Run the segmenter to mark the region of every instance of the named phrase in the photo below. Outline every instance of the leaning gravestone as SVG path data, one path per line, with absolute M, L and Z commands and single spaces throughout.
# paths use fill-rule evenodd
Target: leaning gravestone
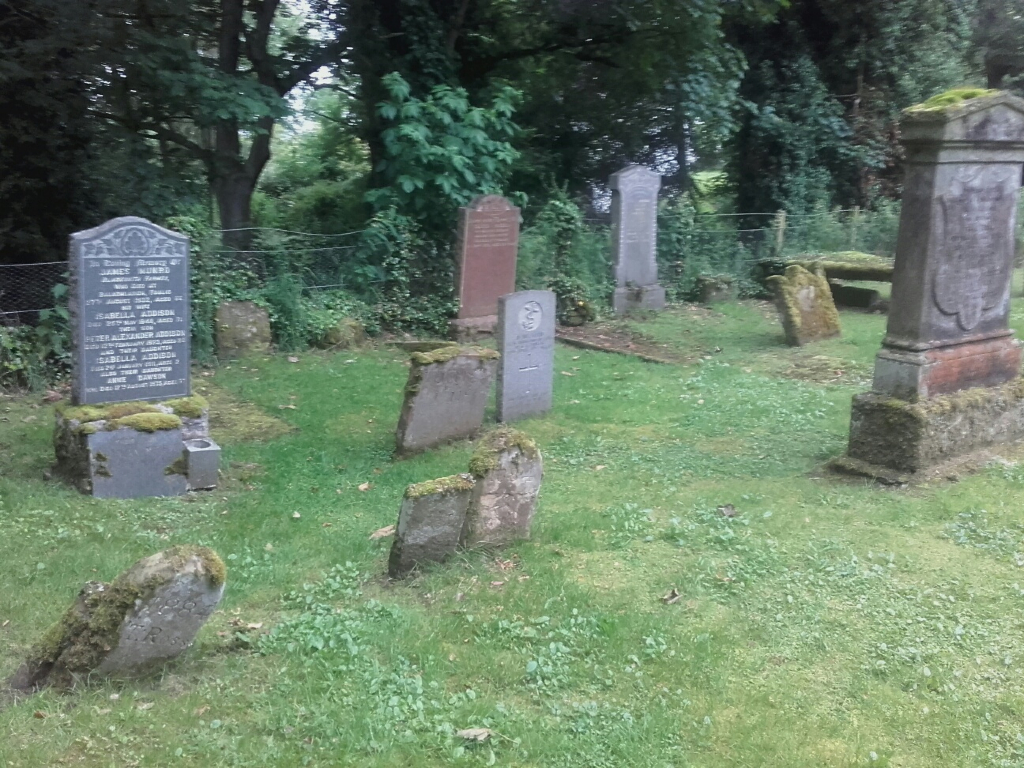
M 1024 437 L 1024 386 L 1020 377 L 1021 349 L 1008 326 L 1016 212 L 1024 159 L 1024 101 L 1002 92 L 955 90 L 905 111 L 901 126 L 907 165 L 887 332 L 876 360 L 872 391 L 854 397 L 849 446 L 845 468 L 882 477 L 886 471 L 917 472 L 969 452 Z
M 91 675 L 120 677 L 143 673 L 157 665 L 174 659 L 191 645 L 198 631 L 218 606 L 224 591 L 226 569 L 218 555 L 208 548 L 181 546 L 140 560 L 110 583 L 90 582 L 84 586 L 74 604 L 31 650 L 28 659 L 7 683 L 12 689 L 29 692 L 51 685 L 67 687 Z
M 216 341 L 218 358 L 228 360 L 258 354 L 266 354 L 270 351 L 271 341 L 271 330 L 269 312 L 250 301 L 222 302 L 218 307 L 215 320 Z
M 471 474 L 460 474 L 408 486 L 404 495 L 389 559 L 389 575 L 393 578 L 402 578 L 419 564 L 430 562 L 442 562 L 456 552 L 475 483 Z
M 468 548 L 480 546 L 501 546 L 529 537 L 543 474 L 542 456 L 535 443 L 523 433 L 506 425 L 492 431 L 482 439 L 470 462 L 470 472 L 476 479 L 460 542 L 461 546 Z
M 658 282 L 658 270 L 656 256 L 658 194 L 662 176 L 639 165 L 632 165 L 610 176 L 610 186 L 613 192 L 612 205 L 612 237 L 616 287 L 613 297 L 614 312 L 619 315 L 635 310 L 659 310 L 665 306 L 665 290 Z
M 840 335 L 839 317 L 833 301 L 830 286 L 823 275 L 813 273 L 796 264 L 787 267 L 784 275 L 767 278 L 774 293 L 776 306 L 784 329 L 787 343 L 792 346 L 801 346 L 808 343 L 835 337 Z
M 407 454 L 428 449 L 447 442 L 472 436 L 481 428 L 499 354 L 495 351 L 479 347 L 444 346 L 431 352 L 416 352 L 411 355 L 411 367 L 396 435 L 397 450 L 399 454 Z
M 83 491 L 97 496 L 123 498 L 175 495 L 188 491 L 192 440 L 207 441 L 206 456 L 220 452 L 208 435 L 208 407 L 202 398 L 190 398 L 189 239 L 134 216 L 111 220 L 95 229 L 72 234 L 70 254 L 70 302 L 72 349 L 72 408 L 58 409 L 54 440 L 57 457 L 56 471 Z
M 508 422 L 545 413 L 551 409 L 554 361 L 556 296 L 553 292 L 537 290 L 509 294 L 499 298 L 498 323 L 498 348 L 501 355 L 498 367 L 497 394 L 497 421 Z
M 475 198 L 470 205 L 460 209 L 457 251 L 458 257 L 457 292 L 459 304 L 458 317 L 450 323 L 454 338 L 470 340 L 479 334 L 492 333 L 497 321 L 498 298 L 515 290 L 515 284 L 520 218 L 520 210 L 503 197 L 496 194 Z

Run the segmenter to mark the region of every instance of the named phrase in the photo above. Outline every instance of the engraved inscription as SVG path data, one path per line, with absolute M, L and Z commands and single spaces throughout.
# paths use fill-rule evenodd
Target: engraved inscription
M 473 222 L 470 229 L 469 246 L 473 248 L 488 247 L 508 247 L 514 245 L 515 237 L 515 227 L 507 215 L 499 217 L 493 217 L 479 218 Z
M 529 301 L 520 309 L 519 316 L 519 322 L 520 326 L 524 331 L 531 332 L 538 329 L 543 318 L 543 311 L 539 303 L 535 301 Z

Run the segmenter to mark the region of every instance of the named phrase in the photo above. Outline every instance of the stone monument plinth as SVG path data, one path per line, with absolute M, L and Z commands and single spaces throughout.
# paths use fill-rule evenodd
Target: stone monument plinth
M 658 282 L 658 270 L 656 258 L 658 193 L 661 185 L 661 176 L 640 165 L 631 165 L 609 177 L 612 191 L 612 238 L 616 287 L 613 297 L 614 314 L 621 315 L 634 310 L 660 310 L 665 306 L 665 290 Z
M 905 111 L 901 129 L 907 164 L 887 333 L 876 359 L 872 392 L 854 397 L 848 459 L 892 470 L 916 472 L 974 450 L 1024 436 L 1024 400 L 1020 396 L 1021 348 L 1008 324 L 1016 207 L 1024 164 L 1024 100 L 994 91 L 964 90 L 948 93 Z

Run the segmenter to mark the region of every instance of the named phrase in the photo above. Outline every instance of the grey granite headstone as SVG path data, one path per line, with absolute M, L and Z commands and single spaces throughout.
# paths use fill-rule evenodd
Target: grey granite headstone
M 498 307 L 498 348 L 501 355 L 498 368 L 497 393 L 497 419 L 504 423 L 545 413 L 551 409 L 554 365 L 556 295 L 552 292 L 536 290 L 513 293 L 500 297 Z
M 476 481 L 460 542 L 461 546 L 469 548 L 480 546 L 503 546 L 530 536 L 530 529 L 535 512 L 543 474 L 542 456 L 536 444 L 520 431 L 504 425 L 487 434 L 481 441 L 470 462 L 470 470 Z
M 88 582 L 70 609 L 31 651 L 28 659 L 8 683 L 15 690 L 32 691 L 49 685 L 70 686 L 91 676 L 125 676 L 144 672 L 155 665 L 174 659 L 192 644 L 198 631 L 218 606 L 223 594 L 226 574 L 224 564 L 216 553 L 204 547 L 179 546 L 140 560 L 110 583 Z
M 389 560 L 389 575 L 393 578 L 400 578 L 406 575 L 418 564 L 429 562 L 442 562 L 456 552 L 475 483 L 471 474 L 461 474 L 409 486 L 404 495 Z
M 189 238 L 136 217 L 115 218 L 98 227 L 71 235 L 70 258 L 70 310 L 72 329 L 73 360 L 72 395 L 75 403 L 83 404 L 162 399 L 187 396 L 190 392 Z
M 616 287 L 613 298 L 615 314 L 623 314 L 636 309 L 662 309 L 665 303 L 665 290 L 658 282 L 658 270 L 656 257 L 658 192 L 661 184 L 660 175 L 639 165 L 632 165 L 610 176 L 610 186 L 613 192 L 612 205 L 612 237 Z
M 470 437 L 480 430 L 494 377 L 498 353 L 488 349 L 476 347 L 442 347 L 430 353 L 412 353 L 410 373 L 396 435 L 397 450 L 401 455 L 427 449 L 454 440 Z

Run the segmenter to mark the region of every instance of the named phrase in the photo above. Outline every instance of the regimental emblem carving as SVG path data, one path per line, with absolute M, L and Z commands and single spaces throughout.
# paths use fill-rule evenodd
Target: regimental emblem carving
M 528 302 L 520 309 L 518 317 L 520 326 L 524 331 L 529 332 L 535 331 L 540 327 L 543 317 L 543 311 L 541 305 L 535 301 Z
M 153 229 L 135 224 L 128 224 L 117 228 L 102 237 L 82 242 L 82 253 L 84 258 L 117 258 L 184 257 L 187 253 L 187 247 L 184 241 L 172 239 Z
M 1008 295 L 1012 265 L 1016 196 L 1012 191 L 1017 179 L 1004 168 L 992 168 L 959 174 L 951 185 L 950 192 L 940 197 L 941 211 L 939 241 L 942 257 L 934 277 L 933 288 L 935 304 L 943 314 L 955 317 L 958 325 L 965 333 L 975 329 L 987 312 L 1002 306 Z

